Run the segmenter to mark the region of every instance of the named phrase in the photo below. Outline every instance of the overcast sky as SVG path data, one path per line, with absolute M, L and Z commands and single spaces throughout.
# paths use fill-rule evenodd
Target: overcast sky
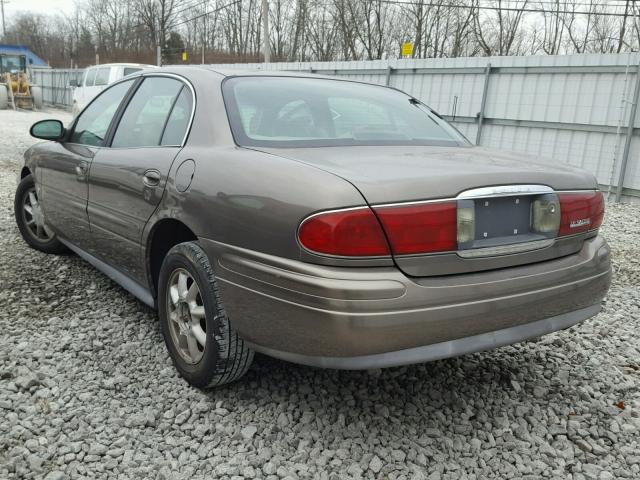
M 5 0 L 5 14 L 8 21 L 16 12 L 25 11 L 31 11 L 48 14 L 63 13 L 68 13 L 72 12 L 74 5 L 74 0 Z

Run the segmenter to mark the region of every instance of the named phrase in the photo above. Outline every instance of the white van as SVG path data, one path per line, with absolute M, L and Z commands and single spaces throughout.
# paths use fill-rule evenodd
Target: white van
M 75 117 L 85 106 L 109 84 L 126 76 L 146 68 L 157 68 L 153 65 L 126 63 L 113 63 L 94 66 L 87 68 L 79 85 L 72 81 L 71 86 L 76 87 L 73 93 L 72 112 Z

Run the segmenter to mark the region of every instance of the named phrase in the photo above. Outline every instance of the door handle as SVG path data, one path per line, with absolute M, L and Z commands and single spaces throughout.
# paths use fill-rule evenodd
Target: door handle
M 79 176 L 83 177 L 86 175 L 88 168 L 88 163 L 84 161 L 82 161 L 76 165 L 75 169 L 77 176 Z
M 160 185 L 161 177 L 160 173 L 156 170 L 149 170 L 144 173 L 143 178 L 143 182 L 146 186 L 153 187 Z

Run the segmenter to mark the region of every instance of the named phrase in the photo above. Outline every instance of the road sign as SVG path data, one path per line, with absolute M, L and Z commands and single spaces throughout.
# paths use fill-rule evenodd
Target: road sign
M 412 55 L 413 51 L 413 44 L 410 42 L 404 42 L 402 46 L 402 56 L 405 57 L 409 57 Z
M 188 52 L 184 51 L 182 53 L 182 61 L 187 61 L 187 53 Z

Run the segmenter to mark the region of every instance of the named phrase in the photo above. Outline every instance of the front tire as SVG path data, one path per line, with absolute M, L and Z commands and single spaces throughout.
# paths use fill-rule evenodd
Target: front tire
M 33 177 L 30 173 L 22 179 L 17 187 L 14 202 L 14 212 L 17 225 L 22 237 L 29 246 L 44 253 L 55 254 L 65 253 L 67 249 L 58 239 L 56 235 L 46 223 L 43 211 L 40 205 Z
M 31 86 L 30 88 L 32 97 L 33 105 L 36 111 L 37 110 L 42 110 L 44 105 L 43 98 L 43 93 L 41 87 L 37 86 Z
M 170 250 L 162 264 L 159 277 L 158 308 L 163 336 L 173 362 L 180 374 L 192 385 L 199 388 L 209 388 L 233 382 L 245 374 L 252 362 L 254 353 L 244 342 L 233 329 L 224 310 L 213 271 L 204 250 L 195 242 L 185 242 L 177 245 Z
M 0 84 L 0 110 L 7 109 L 8 107 L 8 94 L 7 89 L 4 84 Z

